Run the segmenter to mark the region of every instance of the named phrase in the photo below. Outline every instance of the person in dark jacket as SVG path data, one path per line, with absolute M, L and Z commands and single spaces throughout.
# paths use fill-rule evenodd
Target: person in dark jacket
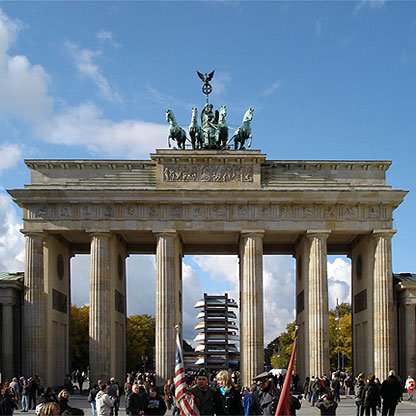
M 277 406 L 280 396 L 280 390 L 275 387 L 273 382 L 271 378 L 267 372 L 257 375 L 253 380 L 259 383 L 259 389 L 253 393 L 253 399 L 252 403 L 250 407 L 250 415 L 274 415 L 277 408 Z
M 391 370 L 387 379 L 383 381 L 382 386 L 381 384 L 380 394 L 383 399 L 382 411 L 382 415 L 394 415 L 396 407 L 402 395 L 402 388 L 400 383 L 396 377 L 394 370 Z
M 333 394 L 334 399 L 336 402 L 340 402 L 340 392 L 341 384 L 338 378 L 339 377 L 334 377 L 332 381 L 331 382 L 331 391 Z
M 333 392 L 329 392 L 320 399 L 318 401 L 316 405 L 317 408 L 320 409 L 321 415 L 336 415 L 336 409 L 339 405 L 334 401 L 334 397 L 332 393 Z
M 126 400 L 126 413 L 129 415 L 136 415 L 143 414 L 146 406 L 146 398 L 144 394 L 139 392 L 139 384 L 133 384 L 132 391 L 128 396 Z
M 215 414 L 218 407 L 218 394 L 216 390 L 212 387 L 208 385 L 208 373 L 205 369 L 201 369 L 198 373 L 195 385 L 191 387 L 187 392 L 191 394 L 197 399 L 197 404 L 199 411 L 201 415 L 211 415 Z
M 299 410 L 301 407 L 301 403 L 299 399 L 299 398 L 292 396 L 294 395 L 289 394 L 288 405 L 289 411 L 291 416 L 296 416 L 296 410 Z M 300 395 L 299 397 L 301 397 Z
M 222 370 L 216 375 L 217 384 L 219 391 L 218 397 L 219 397 L 218 403 L 217 414 L 222 415 L 243 415 L 244 411 L 242 405 L 242 399 L 239 391 L 237 386 L 233 382 L 231 375 L 228 371 Z
M 167 409 L 166 404 L 164 400 L 161 396 L 157 394 L 157 391 L 155 387 L 150 387 L 149 390 L 149 396 L 146 402 L 145 409 L 145 413 L 148 415 L 165 415 Z
M 381 406 L 381 401 L 379 389 L 375 382 L 375 376 L 371 374 L 368 377 L 368 381 L 363 390 L 362 405 L 365 411 L 365 416 L 370 415 L 370 409 L 372 413 L 372 416 L 376 416 L 377 411 L 377 407 Z M 361 414 L 363 414 L 363 410 L 361 410 Z

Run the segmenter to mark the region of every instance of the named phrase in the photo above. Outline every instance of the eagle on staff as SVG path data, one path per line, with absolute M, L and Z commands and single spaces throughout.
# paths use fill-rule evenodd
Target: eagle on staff
M 208 73 L 203 74 L 198 71 L 197 72 L 197 73 L 199 77 L 204 83 L 202 87 L 202 91 L 206 96 L 207 104 L 208 102 L 208 96 L 212 91 L 212 87 L 209 83 L 212 79 L 214 75 L 215 71 L 214 69 L 211 73 L 207 74 Z

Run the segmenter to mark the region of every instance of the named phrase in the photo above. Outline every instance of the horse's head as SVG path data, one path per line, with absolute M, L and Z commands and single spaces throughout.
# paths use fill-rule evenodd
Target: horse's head
M 250 121 L 252 120 L 254 110 L 253 108 L 249 108 L 244 115 L 243 120 L 243 122 Z
M 167 109 L 166 112 L 166 121 L 169 122 L 172 118 L 173 113 L 172 112 L 170 109 Z
M 221 105 L 221 107 L 219 113 L 219 118 L 220 120 L 224 120 L 227 114 L 227 107 L 225 105 Z
M 196 119 L 198 114 L 198 110 L 195 106 L 193 109 L 192 107 L 192 120 Z

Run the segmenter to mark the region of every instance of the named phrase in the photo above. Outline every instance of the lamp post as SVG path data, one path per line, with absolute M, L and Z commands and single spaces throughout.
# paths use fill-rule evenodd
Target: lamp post
M 340 315 L 339 308 L 338 299 L 337 297 L 336 310 L 336 314 L 335 319 L 336 323 L 337 339 L 337 369 L 339 372 L 341 367 L 340 358 L 340 340 L 339 333 L 340 329 L 339 325 Z

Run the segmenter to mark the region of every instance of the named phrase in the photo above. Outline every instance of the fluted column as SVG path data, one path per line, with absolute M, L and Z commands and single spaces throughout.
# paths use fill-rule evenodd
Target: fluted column
M 251 385 L 253 377 L 264 371 L 264 332 L 263 309 L 263 240 L 264 230 L 254 230 L 252 231 L 242 231 L 240 243 L 240 351 L 240 366 L 243 385 L 247 386 Z
M 374 268 L 373 289 L 374 311 L 374 373 L 381 381 L 388 377 L 388 371 L 395 368 L 394 341 L 394 334 L 393 330 L 394 320 L 393 297 L 392 267 L 391 250 L 391 239 L 395 232 L 394 230 L 376 230 L 373 232 L 374 242 Z
M 175 322 L 176 318 L 177 281 L 178 277 L 177 256 L 179 256 L 177 241 L 178 237 L 176 231 L 156 232 L 157 241 L 156 258 L 156 328 L 155 351 L 155 359 L 157 382 L 158 385 L 163 385 L 169 378 L 173 378 L 175 365 L 175 337 L 176 335 L 175 326 L 179 322 Z
M 96 383 L 98 379 L 107 380 L 111 376 L 110 372 L 111 348 L 111 296 L 110 247 L 110 241 L 111 233 L 95 233 L 91 235 L 90 268 L 90 303 L 89 326 L 89 356 L 91 376 L 91 384 Z
M 416 374 L 416 349 L 414 335 L 416 332 L 416 306 L 413 304 L 405 304 L 404 307 L 405 317 L 404 321 L 405 323 L 405 327 L 402 336 L 404 336 L 405 348 L 405 364 L 406 374 Z
M 42 378 L 46 376 L 45 359 L 45 327 L 46 321 L 45 316 L 46 310 L 44 289 L 43 250 L 43 237 L 42 233 L 26 233 L 24 288 L 23 321 L 23 373 L 27 376 L 32 376 L 37 374 Z
M 14 376 L 13 371 L 13 362 L 14 364 L 13 355 L 13 335 L 14 331 L 13 320 L 13 303 L 3 303 L 2 308 L 2 368 L 3 366 L 2 374 L 3 378 L 7 378 L 9 381 Z
M 309 242 L 309 293 L 308 293 L 309 307 L 309 376 L 317 376 L 321 377 L 324 373 L 329 374 L 330 367 L 329 352 L 329 328 L 328 305 L 327 259 L 327 239 L 330 232 L 322 231 L 308 231 L 307 235 Z

